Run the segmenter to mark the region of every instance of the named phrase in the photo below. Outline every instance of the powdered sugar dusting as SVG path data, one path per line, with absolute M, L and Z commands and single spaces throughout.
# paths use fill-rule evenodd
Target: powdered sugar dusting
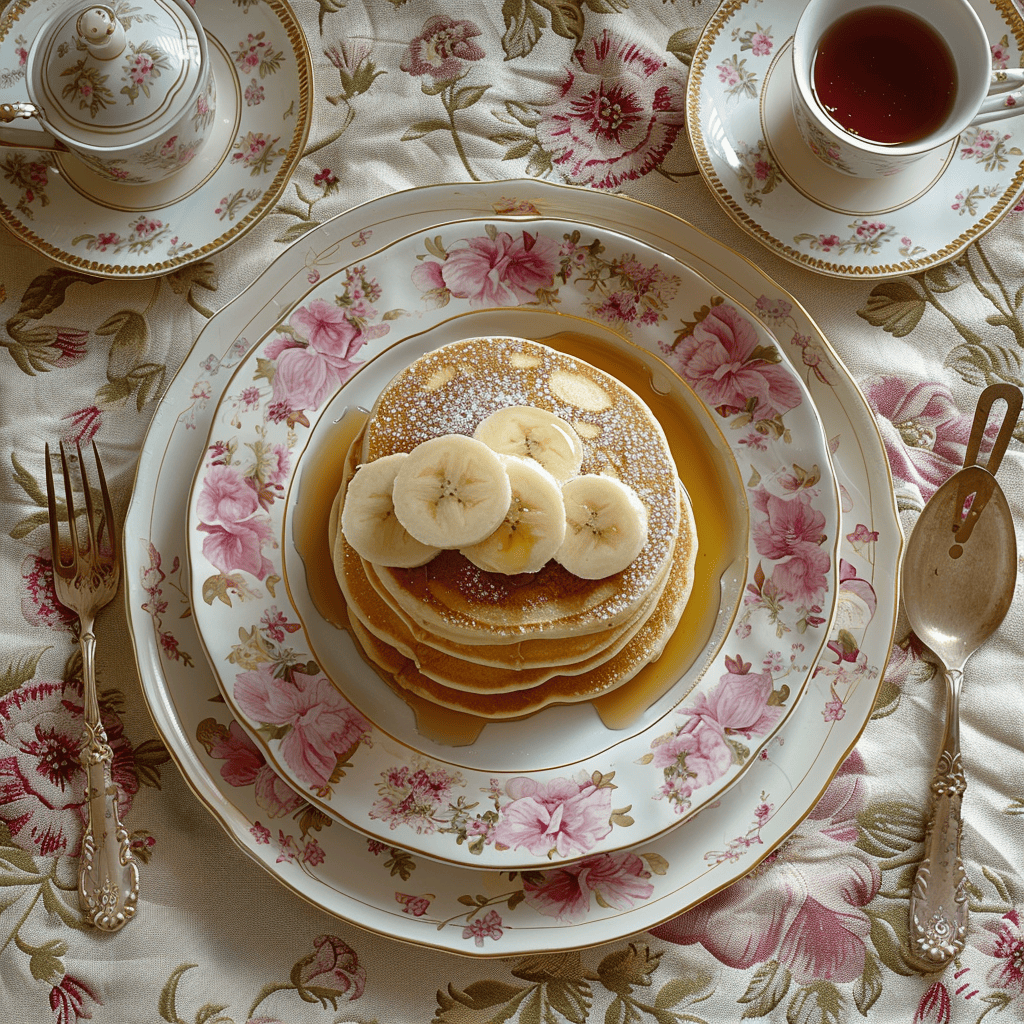
M 613 475 L 632 487 L 648 510 L 648 541 L 638 557 L 608 587 L 608 581 L 577 581 L 571 586 L 578 624 L 583 628 L 615 624 L 633 612 L 648 593 L 663 580 L 679 528 L 678 474 L 662 429 L 647 405 L 621 382 L 587 363 L 538 343 L 514 338 L 479 338 L 453 343 L 420 358 L 388 384 L 372 411 L 364 440 L 364 462 L 398 451 L 410 451 L 424 440 L 447 433 L 472 434 L 480 422 L 499 408 L 524 405 L 545 409 L 577 426 L 585 450 L 580 472 Z M 542 601 L 549 588 L 517 585 L 514 577 L 501 580 L 481 570 L 459 572 L 462 599 L 470 605 L 514 608 L 517 595 L 527 604 Z M 414 587 L 427 598 L 443 585 L 439 572 L 452 566 L 430 564 L 416 571 L 421 585 Z M 455 625 L 467 625 L 467 616 L 442 602 L 431 606 Z M 593 600 L 581 600 L 583 590 L 589 592 Z M 522 632 L 510 623 L 509 632 Z M 557 593 L 554 579 L 550 593 Z M 525 603 L 517 611 L 527 613 Z

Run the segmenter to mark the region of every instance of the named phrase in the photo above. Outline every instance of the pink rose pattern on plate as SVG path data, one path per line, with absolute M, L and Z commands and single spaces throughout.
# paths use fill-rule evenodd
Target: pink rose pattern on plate
M 613 824 L 630 824 L 625 809 L 613 810 L 610 797 L 616 788 L 610 776 L 580 774 L 573 778 L 556 778 L 540 781 L 527 777 L 512 777 L 502 788 L 498 780 L 492 780 L 489 789 L 482 789 L 491 806 L 483 811 L 480 803 L 461 795 L 454 799 L 456 789 L 466 787 L 462 773 L 439 767 L 427 767 L 402 764 L 383 772 L 378 788 L 380 798 L 370 811 L 370 817 L 385 821 L 393 831 L 402 824 L 420 834 L 434 831 L 455 835 L 457 843 L 465 843 L 471 853 L 476 854 L 492 844 L 501 849 L 525 849 L 537 857 L 573 858 L 587 853 L 612 831 Z
M 789 418 L 804 401 L 803 389 L 774 344 L 744 312 L 714 297 L 691 319 L 683 317 L 664 353 L 713 412 L 743 433 L 752 469 L 766 452 L 766 478 L 748 481 L 755 555 L 732 648 L 716 685 L 678 710 L 679 724 L 654 740 L 644 758 L 664 779 L 654 797 L 667 800 L 676 816 L 692 810 L 696 794 L 744 767 L 792 707 L 789 676 L 802 688 L 821 640 L 813 638 L 827 621 L 832 563 L 825 512 L 829 500 L 817 466 L 777 468 L 791 444 Z M 236 381 L 222 400 L 223 415 L 234 429 L 255 430 L 257 438 L 213 437 L 193 505 L 203 555 L 219 572 L 203 581 L 202 598 L 209 604 L 272 598 L 282 575 L 270 516 L 292 467 L 283 429 L 309 428 L 316 414 L 360 366 L 362 348 L 390 330 L 380 287 L 364 266 L 352 266 L 317 287 L 264 342 L 254 373 Z M 418 253 L 408 273 L 426 308 L 558 307 L 562 288 L 577 287 L 590 314 L 622 331 L 650 329 L 670 319 L 681 280 L 633 252 L 616 252 L 576 229 L 561 235 L 485 224 L 481 234 L 446 241 L 442 234 L 408 242 Z M 595 853 L 616 827 L 634 824 L 628 801 L 613 807 L 614 773 L 592 767 L 564 777 L 492 779 L 483 802 L 469 794 L 462 772 L 415 758 L 381 769 L 368 818 L 419 836 L 450 836 L 471 853 L 521 851 L 539 859 L 572 860 Z M 227 659 L 238 670 L 232 689 L 238 710 L 276 749 L 290 778 L 325 798 L 345 774 L 345 760 L 370 739 L 368 728 L 358 737 L 336 718 L 348 708 L 315 663 L 285 647 L 277 608 L 247 628 Z M 788 646 L 766 651 L 762 646 L 771 634 Z

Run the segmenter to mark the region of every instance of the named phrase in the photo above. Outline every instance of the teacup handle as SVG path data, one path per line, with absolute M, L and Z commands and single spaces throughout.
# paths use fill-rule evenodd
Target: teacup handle
M 45 131 L 3 127 L 19 119 L 33 119 L 38 117 L 39 111 L 32 103 L 21 101 L 10 103 L 0 103 L 0 147 L 46 151 L 67 152 L 67 147 L 61 142 Z
M 978 112 L 971 122 L 972 126 L 986 123 L 1024 112 L 1024 69 L 995 70 L 991 76 L 989 91 Z

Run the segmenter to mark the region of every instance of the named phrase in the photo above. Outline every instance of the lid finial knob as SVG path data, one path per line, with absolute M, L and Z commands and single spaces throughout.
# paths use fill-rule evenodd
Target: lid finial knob
M 126 35 L 112 8 L 102 5 L 93 5 L 81 13 L 76 24 L 77 30 L 84 40 L 92 56 L 99 60 L 111 60 L 120 55 L 126 47 Z

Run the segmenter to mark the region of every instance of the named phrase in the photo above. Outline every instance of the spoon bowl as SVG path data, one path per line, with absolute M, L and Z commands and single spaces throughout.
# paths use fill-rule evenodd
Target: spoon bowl
M 967 786 L 959 746 L 959 699 L 966 660 L 1001 624 L 1012 602 L 1016 579 L 1016 541 L 1011 513 L 1002 489 L 989 471 L 974 464 L 956 473 L 929 499 L 914 528 L 904 556 L 902 589 L 905 608 L 912 629 L 942 662 L 947 708 L 945 733 L 932 784 L 932 812 L 925 838 L 925 851 L 912 888 L 910 907 L 910 938 L 912 957 L 924 970 L 940 970 L 963 950 L 967 929 L 967 882 L 960 851 L 962 794 Z
M 916 523 L 903 561 L 903 600 L 913 631 L 949 668 L 960 666 L 1000 626 L 1012 601 L 1015 580 L 1016 544 L 1012 515 L 1002 490 L 993 476 L 981 467 L 971 466 L 955 474 L 932 496 Z M 965 515 L 962 511 L 969 497 L 971 504 Z

